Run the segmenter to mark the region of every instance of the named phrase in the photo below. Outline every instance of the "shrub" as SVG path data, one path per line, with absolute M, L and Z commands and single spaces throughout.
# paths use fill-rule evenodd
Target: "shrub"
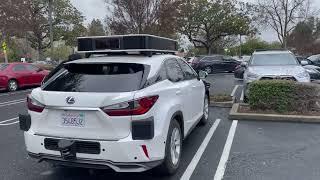
M 294 111 L 303 113 L 310 111 L 315 111 L 319 110 L 318 103 L 320 86 L 309 83 L 298 83 L 290 81 L 276 80 L 269 81 L 257 81 L 250 84 L 249 91 L 249 104 L 251 109 L 258 110 L 273 110 L 281 113 Z

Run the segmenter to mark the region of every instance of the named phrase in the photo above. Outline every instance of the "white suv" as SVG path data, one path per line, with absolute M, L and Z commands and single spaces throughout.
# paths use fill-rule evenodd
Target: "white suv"
M 59 165 L 94 168 L 110 168 L 118 172 L 140 172 L 148 170 L 157 166 L 162 173 L 171 174 L 177 170 L 180 161 L 182 146 L 182 141 L 198 123 L 205 124 L 208 120 L 209 111 L 208 106 L 209 101 L 207 88 L 194 70 L 183 60 L 177 56 L 161 54 L 150 57 L 139 55 L 125 55 L 96 57 L 71 61 L 64 64 L 62 68 L 44 83 L 41 88 L 34 89 L 28 98 L 28 115 L 20 115 L 20 126 L 24 133 L 27 151 L 31 157 Z

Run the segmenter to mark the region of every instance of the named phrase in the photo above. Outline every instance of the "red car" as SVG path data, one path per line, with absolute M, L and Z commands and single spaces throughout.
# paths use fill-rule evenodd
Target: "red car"
M 39 86 L 44 78 L 46 76 L 50 73 L 48 72 L 50 71 L 44 70 L 34 65 L 26 63 L 11 63 L 7 64 L 0 64 L 0 90 L 16 91 L 19 87 L 20 88 L 28 86 Z

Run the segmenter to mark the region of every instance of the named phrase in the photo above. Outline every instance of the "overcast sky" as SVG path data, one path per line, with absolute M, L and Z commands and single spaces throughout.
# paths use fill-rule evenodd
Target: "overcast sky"
M 71 0 L 75 7 L 82 12 L 86 19 L 86 24 L 87 24 L 92 21 L 93 18 L 97 18 L 102 20 L 103 21 L 107 13 L 107 10 L 104 0 Z M 274 32 L 270 29 L 271 30 L 267 30 L 261 31 L 261 36 L 263 40 L 270 41 L 276 41 L 277 39 L 276 33 Z M 318 9 L 320 6 L 320 0 L 314 0 L 314 7 L 315 5 Z M 253 2 L 257 0 L 255 0 L 244 0 L 242 1 Z

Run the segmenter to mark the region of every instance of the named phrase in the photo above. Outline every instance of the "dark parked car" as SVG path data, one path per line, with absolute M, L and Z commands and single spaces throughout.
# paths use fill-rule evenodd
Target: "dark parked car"
M 232 58 L 232 57 L 220 55 L 213 55 L 209 56 L 196 56 L 191 65 L 198 73 L 201 70 L 203 70 L 207 72 L 208 74 L 216 72 L 234 72 L 236 67 L 241 63 Z

